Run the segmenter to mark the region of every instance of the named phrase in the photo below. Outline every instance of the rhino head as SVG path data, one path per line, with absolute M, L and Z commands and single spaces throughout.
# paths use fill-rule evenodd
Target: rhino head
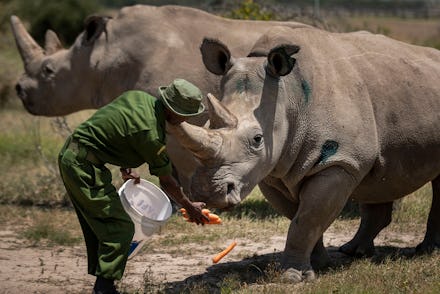
M 299 51 L 299 47 L 291 44 L 279 45 L 264 53 L 261 49 L 255 50 L 247 57 L 234 59 L 225 45 L 215 40 L 205 39 L 201 46 L 204 64 L 211 73 L 222 75 L 221 88 L 223 95 L 221 104 L 214 96 L 208 94 L 209 118 L 209 128 L 204 128 L 184 123 L 178 126 L 169 126 L 169 130 L 183 146 L 192 151 L 202 164 L 196 171 L 193 177 L 191 190 L 193 198 L 207 203 L 209 207 L 227 208 L 237 204 L 246 197 L 259 182 L 276 169 L 278 163 L 286 147 L 296 149 L 289 144 L 285 144 L 291 137 L 288 126 L 288 117 L 298 117 L 297 113 L 299 97 L 291 96 L 286 88 L 286 79 L 290 79 L 289 83 L 296 89 L 301 89 L 300 81 L 293 75 L 288 75 L 294 69 L 295 61 L 292 55 Z
M 107 18 L 91 17 L 87 19 L 85 32 L 78 37 L 74 45 L 69 49 L 64 49 L 56 33 L 50 30 L 46 31 L 44 48 L 40 47 L 27 31 L 18 17 L 11 16 L 11 25 L 15 40 L 24 65 L 25 72 L 16 84 L 16 92 L 27 111 L 35 115 L 59 116 L 71 113 L 79 110 L 95 107 L 87 97 L 94 96 L 90 91 L 97 88 L 93 86 L 97 79 L 97 75 L 90 70 L 91 52 L 94 42 L 104 30 Z

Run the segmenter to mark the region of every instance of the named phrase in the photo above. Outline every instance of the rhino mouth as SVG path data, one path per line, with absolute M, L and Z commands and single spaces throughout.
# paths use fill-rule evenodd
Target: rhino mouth
M 238 184 L 232 181 L 225 181 L 214 183 L 206 181 L 206 178 L 200 179 L 192 182 L 191 196 L 192 200 L 198 201 L 202 201 L 206 203 L 208 207 L 222 209 L 229 209 L 235 206 L 241 202 L 240 195 L 240 189 Z
M 226 209 L 232 208 L 241 202 L 240 194 L 237 188 L 237 185 L 231 182 L 230 182 L 226 184 L 226 190 L 225 197 L 227 205 L 225 208 Z
M 15 90 L 18 97 L 21 101 L 23 105 L 28 112 L 32 114 L 38 114 L 35 110 L 35 105 L 31 99 L 30 99 L 28 94 L 26 90 L 19 84 L 18 83 L 15 87 Z

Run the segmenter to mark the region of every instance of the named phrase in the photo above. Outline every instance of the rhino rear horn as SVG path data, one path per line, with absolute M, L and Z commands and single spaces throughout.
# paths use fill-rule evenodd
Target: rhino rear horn
M 202 59 L 205 66 L 209 71 L 217 75 L 224 75 L 230 68 L 232 64 L 231 55 L 229 50 L 226 45 L 219 41 L 214 39 L 204 38 L 204 39 L 200 47 L 200 50 L 202 55 Z
M 295 54 L 301 50 L 299 46 L 289 44 L 287 45 L 280 45 L 272 49 L 269 53 L 267 59 L 268 60 L 267 69 L 268 73 L 275 77 L 284 76 L 291 72 L 296 62 L 295 58 L 291 57 L 291 55 Z
M 62 49 L 63 49 L 63 47 L 57 35 L 54 31 L 50 30 L 47 30 L 45 36 L 45 54 L 48 55 L 54 54 L 56 52 Z
M 209 125 L 210 129 L 231 128 L 235 128 L 238 122 L 237 118 L 224 106 L 220 102 L 216 97 L 209 93 L 207 96 L 208 107 L 209 111 Z
M 17 47 L 22 58 L 25 68 L 29 65 L 30 62 L 40 57 L 44 56 L 44 51 L 30 35 L 25 28 L 20 19 L 16 16 L 12 15 L 10 19 L 12 31 L 13 32 Z

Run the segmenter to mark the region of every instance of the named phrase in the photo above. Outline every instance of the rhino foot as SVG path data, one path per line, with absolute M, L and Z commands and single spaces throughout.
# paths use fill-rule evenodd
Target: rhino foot
M 435 249 L 440 249 L 440 242 L 436 242 L 431 240 L 426 240 L 425 238 L 425 240 L 416 246 L 416 254 L 420 254 L 420 255 L 424 254 L 428 254 L 432 253 Z
M 311 281 L 316 279 L 315 273 L 313 270 L 309 270 L 301 271 L 293 268 L 289 268 L 282 274 L 281 278 L 281 282 L 284 283 L 289 283 L 294 284 L 299 283 L 303 281 Z
M 311 259 L 312 268 L 318 270 L 324 269 L 329 267 L 332 266 L 332 261 L 329 256 L 327 252 L 327 250 L 323 249 L 325 250 L 319 251 L 315 250 L 312 252 Z
M 352 240 L 347 243 L 343 245 L 339 248 L 339 251 L 347 255 L 358 258 L 366 257 L 370 257 L 374 255 L 375 251 L 374 245 L 373 242 L 368 242 L 368 244 L 358 244 L 360 243 L 353 240 Z

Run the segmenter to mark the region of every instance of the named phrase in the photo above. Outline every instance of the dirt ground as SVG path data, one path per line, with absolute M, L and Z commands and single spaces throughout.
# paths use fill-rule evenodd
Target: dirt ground
M 192 283 L 204 283 L 215 286 L 228 274 L 232 272 L 238 273 L 249 284 L 255 282 L 258 277 L 262 275 L 264 266 L 279 260 L 283 249 L 286 235 L 272 237 L 265 242 L 257 243 L 246 240 L 236 240 L 238 244 L 233 251 L 217 264 L 213 265 L 211 258 L 199 248 L 194 250 L 191 257 L 166 254 L 151 253 L 144 250 L 128 262 L 124 277 L 119 284 L 119 289 L 131 293 L 153 293 L 159 291 L 163 293 L 178 293 Z M 84 245 L 62 247 L 34 247 L 17 238 L 14 227 L 6 227 L 0 229 L 0 293 L 90 293 L 95 278 L 86 274 L 86 257 Z M 404 235 L 390 232 L 386 229 L 378 237 L 375 242 L 378 251 L 391 247 L 395 250 L 411 250 L 421 239 L 423 235 Z M 324 236 L 324 242 L 332 258 L 340 263 L 350 261 L 347 257 L 337 251 L 338 246 L 349 240 L 354 233 L 355 228 L 340 232 L 331 226 Z

